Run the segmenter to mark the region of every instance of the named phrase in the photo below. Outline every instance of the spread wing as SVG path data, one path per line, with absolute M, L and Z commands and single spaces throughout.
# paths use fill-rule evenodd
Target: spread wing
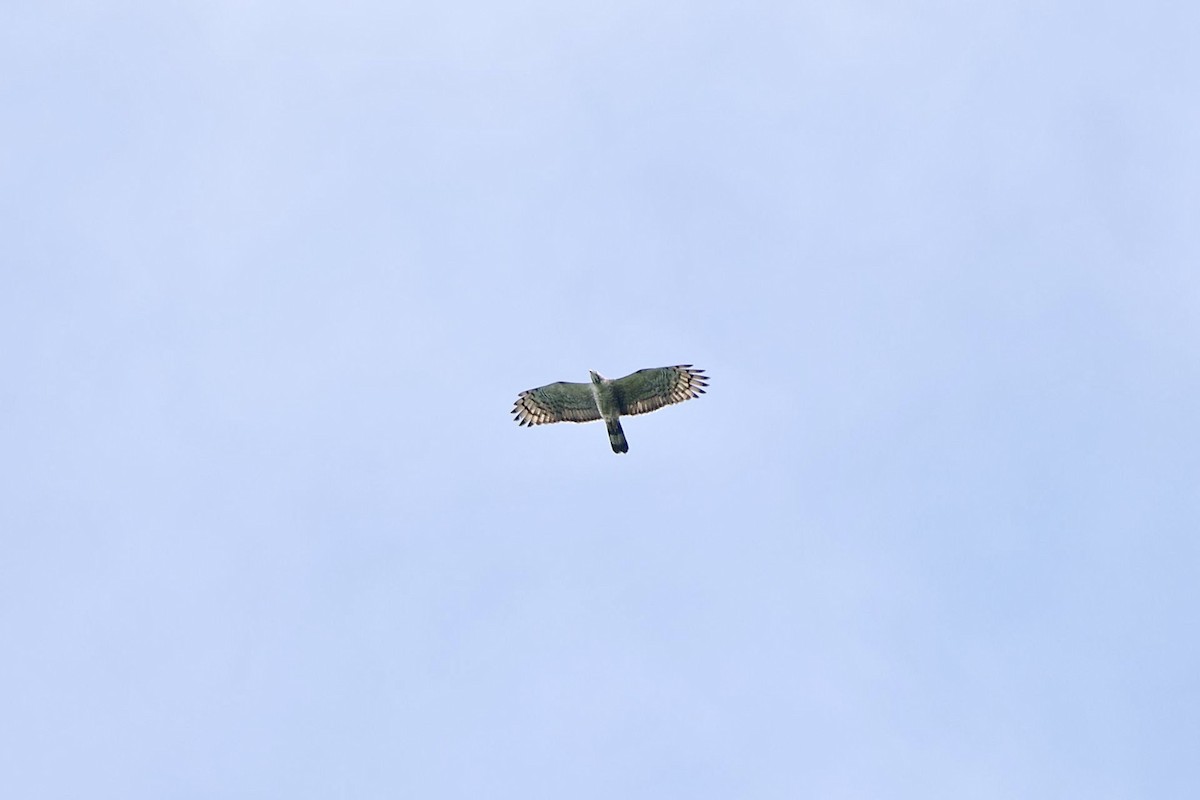
M 669 404 L 677 403 L 704 394 L 708 379 L 703 370 L 693 369 L 691 364 L 670 367 L 643 369 L 613 381 L 621 407 L 619 412 L 624 415 L 633 415 L 651 412 Z
M 521 392 L 518 397 L 511 412 L 519 424 L 528 426 L 565 421 L 578 422 L 588 422 L 601 419 L 590 384 L 580 383 L 559 382 Z

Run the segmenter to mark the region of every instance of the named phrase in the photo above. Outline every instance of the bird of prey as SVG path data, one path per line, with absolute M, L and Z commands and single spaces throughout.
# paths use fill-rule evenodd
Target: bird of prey
M 619 420 L 619 416 L 645 413 L 704 394 L 708 379 L 704 371 L 688 365 L 643 369 L 616 380 L 605 379 L 595 371 L 590 371 L 591 383 L 559 382 L 520 392 L 512 410 L 519 425 L 528 426 L 565 421 L 581 423 L 601 420 L 605 421 L 612 450 L 618 454 L 628 452 L 628 444 Z

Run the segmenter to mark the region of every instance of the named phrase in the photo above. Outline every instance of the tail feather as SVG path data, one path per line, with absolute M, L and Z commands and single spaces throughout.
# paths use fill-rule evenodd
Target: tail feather
M 614 453 L 623 453 L 628 452 L 628 444 L 618 418 L 606 420 L 607 430 L 611 446 Z

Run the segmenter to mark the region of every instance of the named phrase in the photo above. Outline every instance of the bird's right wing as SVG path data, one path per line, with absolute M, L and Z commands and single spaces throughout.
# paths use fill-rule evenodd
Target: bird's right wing
M 521 392 L 518 397 L 511 412 L 519 424 L 528 426 L 565 421 L 578 422 L 589 422 L 601 419 L 590 384 L 581 383 L 560 382 Z

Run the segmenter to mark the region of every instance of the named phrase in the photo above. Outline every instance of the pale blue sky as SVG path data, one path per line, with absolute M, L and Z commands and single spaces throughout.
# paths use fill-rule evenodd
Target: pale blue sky
M 0 785 L 5 796 L 28 798 L 1193 798 L 1200 789 L 1200 420 L 1200 11 L 1177 2 L 506 3 L 11 2 L 0 12 L 0 531 Z M 544 383 L 688 361 L 712 373 L 705 398 L 625 422 L 631 453 L 616 457 L 598 425 L 518 429 L 508 414 L 517 391 Z

